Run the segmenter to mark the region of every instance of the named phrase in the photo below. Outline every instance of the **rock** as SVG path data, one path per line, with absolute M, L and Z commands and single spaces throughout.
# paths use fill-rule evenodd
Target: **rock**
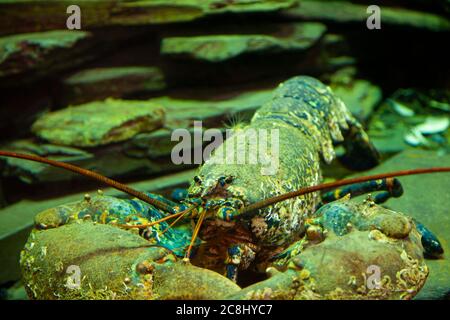
M 39 137 L 52 143 L 78 147 L 93 147 L 123 141 L 131 138 L 141 132 L 149 132 L 161 127 L 164 121 L 164 111 L 162 107 L 151 102 L 108 99 L 104 101 L 93 102 L 49 113 L 39 118 L 32 126 L 32 131 Z
M 91 170 L 109 177 L 138 177 L 145 175 L 160 174 L 185 169 L 189 167 L 188 165 L 174 165 L 167 156 L 157 156 L 153 157 L 142 155 L 141 149 L 134 151 L 131 147 L 128 151 L 128 144 L 121 146 L 113 145 L 91 149 L 88 151 L 76 148 L 69 148 L 57 145 L 43 144 L 33 140 L 20 140 L 3 147 L 2 150 L 13 150 L 17 152 L 36 154 Z M 11 158 L 0 159 L 5 162 L 5 167 L 2 173 L 2 177 L 13 177 L 26 184 L 57 183 L 61 185 L 65 182 L 76 180 L 85 180 L 85 178 L 69 171 L 56 168 L 40 163 Z M 151 147 L 154 145 L 149 143 L 149 149 L 148 154 L 153 154 Z M 168 138 L 170 142 L 170 134 Z
M 382 92 L 380 88 L 367 80 L 361 79 L 354 79 L 349 84 L 341 83 L 331 83 L 330 87 L 331 87 L 336 95 L 343 100 L 347 107 L 352 113 L 356 117 L 363 123 L 367 121 L 375 108 L 382 100 Z
M 193 121 L 201 121 L 203 129 L 212 128 L 222 129 L 227 122 L 240 121 L 248 121 L 256 110 L 263 104 L 270 99 L 272 93 L 271 89 L 244 93 L 230 99 L 219 101 L 211 101 L 183 99 L 176 99 L 169 97 L 165 97 L 155 98 L 151 100 L 158 104 L 163 105 L 167 113 L 166 124 L 166 128 L 185 128 L 192 131 Z M 167 161 L 171 161 L 169 157 L 173 148 L 179 141 L 171 141 L 172 130 L 164 128 L 150 133 L 143 133 L 136 136 L 124 145 L 124 152 L 131 157 L 136 158 L 147 158 L 154 159 L 160 157 L 166 157 Z M 230 125 L 235 125 L 238 123 L 230 123 Z
M 162 90 L 166 87 L 164 76 L 161 70 L 156 67 L 133 66 L 129 67 L 121 67 L 99 68 L 88 69 L 79 71 L 66 78 L 63 82 L 63 91 L 62 104 L 66 105 L 70 104 L 74 105 L 97 100 L 102 100 L 109 97 L 118 98 L 126 97 L 135 93 L 139 93 Z
M 228 1 L 224 0 L 175 0 L 170 1 L 164 0 L 141 1 L 119 0 L 81 0 L 77 4 L 80 8 L 82 15 L 82 29 L 120 25 L 125 26 L 160 24 L 190 21 L 218 14 L 240 13 L 263 13 L 272 12 L 291 7 L 296 4 L 296 0 L 257 0 L 253 1 L 243 0 Z M 53 29 L 66 29 L 66 21 L 69 16 L 66 12 L 67 8 L 75 3 L 69 0 L 52 1 L 48 0 L 26 0 L 18 2 L 7 0 L 0 0 L 0 7 L 0 30 L 0 34 L 48 30 Z
M 423 135 L 416 128 L 420 129 L 432 113 L 441 122 L 446 123 L 448 116 L 445 109 L 449 104 L 445 103 L 445 90 L 441 92 L 444 96 L 440 96 L 436 93 L 434 93 L 437 97 L 433 98 L 427 94 L 413 89 L 399 89 L 381 104 L 380 108 L 374 113 L 368 125 L 368 133 L 378 150 L 385 155 L 391 155 L 406 149 L 410 149 L 415 147 L 419 148 L 448 151 L 448 143 L 449 141 L 447 136 L 450 131 L 448 128 L 443 132 L 433 134 Z
M 431 270 L 427 281 L 424 286 L 415 299 L 445 299 L 450 294 L 450 219 L 448 207 L 450 200 L 450 184 L 449 173 L 435 174 L 408 176 L 399 178 L 404 188 L 404 195 L 399 198 L 391 199 L 385 204 L 391 209 L 402 212 L 417 219 L 434 233 L 439 239 L 444 248 L 444 254 L 443 258 L 434 260 L 429 259 L 425 261 Z M 405 169 L 450 166 L 450 155 L 440 155 L 436 152 L 419 150 L 406 150 L 383 163 L 375 169 L 365 173 L 366 175 Z
M 260 54 L 303 51 L 308 49 L 320 39 L 326 30 L 325 25 L 318 23 L 299 23 L 291 25 L 284 26 L 286 30 L 283 35 L 248 34 L 218 35 L 211 35 L 184 37 L 172 37 L 164 38 L 162 42 L 161 51 L 162 55 L 167 55 L 211 62 L 219 62 L 228 60 L 246 54 Z
M 72 202 L 83 199 L 85 192 L 81 192 L 63 196 L 60 190 L 59 196 L 51 199 L 24 199 L 3 209 L 0 210 L 0 264 L 2 267 L 0 270 L 0 283 L 5 283 L 9 281 L 15 281 L 20 278 L 19 261 L 19 254 L 23 247 L 33 225 L 35 215 L 41 211 L 66 203 Z M 195 174 L 194 170 L 179 173 L 151 180 L 148 180 L 130 184 L 129 186 L 137 190 L 160 193 L 164 194 L 163 190 L 172 189 L 178 187 L 185 187 Z M 114 196 L 123 196 L 123 193 L 114 189 L 106 188 L 103 194 Z M 95 189 L 90 192 L 95 194 Z
M 266 102 L 270 100 L 272 93 L 272 88 L 268 90 L 256 90 L 240 92 L 236 92 L 231 96 L 224 96 L 218 97 L 210 96 L 201 100 L 199 99 L 193 99 L 188 97 L 184 98 L 162 97 L 151 99 L 150 101 L 163 106 L 167 112 L 166 126 L 175 128 L 192 126 L 194 120 L 201 120 L 204 127 L 223 127 L 224 121 L 233 120 L 232 118 L 237 116 L 242 117 L 241 121 L 249 120 L 251 115 Z
M 30 299 L 47 300 L 150 300 L 158 299 L 163 300 L 191 299 L 196 300 L 210 299 L 214 300 L 221 299 L 240 290 L 239 286 L 229 279 L 214 271 L 202 269 L 178 259 L 171 250 L 159 245 L 153 246 L 147 240 L 135 233 L 110 225 L 96 224 L 91 221 L 72 223 L 43 231 L 34 230 L 21 254 L 20 261 L 25 288 Z M 76 289 L 69 287 L 65 270 L 69 273 L 74 265 L 83 273 Z
M 330 21 L 340 23 L 348 23 L 353 22 L 361 23 L 362 26 L 366 27 L 366 21 L 369 15 L 367 11 L 368 4 L 356 4 L 346 1 L 306 1 L 300 0 L 299 5 L 290 9 L 283 11 L 283 16 L 291 18 L 300 18 L 309 20 Z M 446 31 L 450 30 L 450 21 L 444 17 L 436 14 L 402 8 L 397 8 L 385 6 L 381 6 L 382 24 L 387 25 L 418 28 L 426 29 L 432 31 Z
M 0 38 L 0 81 L 4 82 L 14 76 L 25 73 L 33 75 L 40 73 L 50 74 L 52 72 L 60 70 L 65 66 L 69 65 L 73 67 L 89 59 L 89 55 L 78 55 L 82 52 L 87 49 L 91 33 L 83 31 L 58 30 L 46 32 L 13 35 Z
M 193 165 L 174 165 L 170 157 L 172 149 L 179 141 L 171 141 L 172 128 L 186 128 L 191 130 L 194 120 L 202 121 L 203 128 L 218 128 L 223 129 L 225 123 L 249 120 L 257 108 L 270 99 L 272 90 L 258 90 L 245 92 L 231 96 L 212 97 L 209 92 L 209 100 L 187 99 L 179 99 L 168 97 L 160 97 L 141 102 L 145 104 L 161 106 L 165 111 L 164 128 L 157 129 L 151 132 L 144 132 L 138 133 L 128 140 L 109 145 L 99 145 L 88 149 L 50 144 L 34 139 L 16 140 L 0 148 L 6 150 L 14 150 L 18 152 L 35 154 L 83 167 L 111 177 L 139 176 L 167 172 L 184 169 Z M 12 158 L 0 159 L 5 165 L 1 175 L 5 177 L 15 177 L 28 184 L 55 182 L 61 182 L 84 178 L 71 172 L 54 168 L 44 164 Z M 70 109 L 75 109 L 79 107 L 74 107 L 57 111 L 68 113 Z M 81 138 L 75 136 L 75 132 L 70 131 L 76 141 Z M 63 140 L 63 135 L 59 133 L 58 141 Z M 68 127 L 62 126 L 60 130 L 68 130 Z M 52 129 L 49 133 L 54 133 Z

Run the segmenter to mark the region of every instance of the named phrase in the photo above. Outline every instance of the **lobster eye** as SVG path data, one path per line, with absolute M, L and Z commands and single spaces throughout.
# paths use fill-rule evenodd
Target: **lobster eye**
M 228 184 L 232 182 L 233 178 L 232 176 L 223 176 L 219 178 L 219 184 L 220 182 L 221 186 L 224 186 L 226 184 Z
M 227 176 L 224 181 L 226 181 L 224 182 L 228 184 L 231 183 L 233 181 L 233 177 L 231 176 Z
M 199 176 L 195 176 L 194 178 L 194 182 L 198 184 L 202 182 L 201 178 Z

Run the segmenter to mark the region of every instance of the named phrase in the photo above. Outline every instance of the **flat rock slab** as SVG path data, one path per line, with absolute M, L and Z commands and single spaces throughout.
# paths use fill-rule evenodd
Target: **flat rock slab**
M 57 69 L 60 65 L 69 63 L 73 66 L 76 61 L 76 55 L 82 43 L 85 43 L 91 36 L 90 32 L 65 30 L 47 31 L 46 32 L 23 34 L 8 36 L 0 38 L 0 79 L 26 72 L 35 72 L 46 69 Z M 50 71 L 46 70 L 47 74 Z
M 347 85 L 339 84 L 332 84 L 331 87 L 334 93 L 343 100 L 350 112 L 362 122 L 364 123 L 371 115 L 376 106 L 382 101 L 382 92 L 379 87 L 364 79 L 356 79 Z
M 128 140 L 106 145 L 99 145 L 95 147 L 78 147 L 58 145 L 32 139 L 17 140 L 1 147 L 1 149 L 34 154 L 79 166 L 89 169 L 110 177 L 116 177 L 135 176 L 175 171 L 192 165 L 175 165 L 171 160 L 170 155 L 173 148 L 179 142 L 171 140 L 172 129 L 179 128 L 192 129 L 194 119 L 202 122 L 203 129 L 212 128 L 223 129 L 226 122 L 250 120 L 253 112 L 269 100 L 272 94 L 272 90 L 257 90 L 235 93 L 231 96 L 213 98 L 209 92 L 210 99 L 179 99 L 165 96 L 143 101 L 142 105 L 154 105 L 161 106 L 165 111 L 164 128 L 156 129 L 150 132 L 139 132 Z M 28 184 L 51 182 L 60 182 L 83 178 L 71 172 L 52 167 L 44 164 L 12 158 L 1 158 L 4 165 L 1 177 L 15 177 Z M 42 129 L 60 142 L 64 136 L 61 132 L 69 136 L 63 141 L 77 141 L 84 138 L 75 135 L 91 122 L 70 123 L 71 126 L 79 126 L 75 129 L 70 129 L 55 118 Z M 70 111 L 80 107 L 75 107 L 57 111 L 70 116 Z M 94 130 L 94 134 L 98 134 L 99 127 L 90 125 L 86 130 Z M 89 113 L 76 115 L 82 120 L 89 117 Z M 101 116 L 101 110 L 93 110 L 100 113 L 101 121 L 110 121 L 107 117 Z M 57 134 L 52 126 L 56 126 L 61 133 Z
M 369 15 L 367 11 L 368 4 L 356 4 L 346 1 L 307 1 L 299 0 L 299 5 L 284 11 L 283 13 L 286 17 L 293 18 L 298 18 L 323 21 L 330 21 L 338 23 L 345 23 L 354 22 L 361 23 L 361 27 L 366 27 L 366 22 Z M 450 20 L 442 16 L 431 13 L 401 8 L 390 7 L 382 5 L 381 10 L 382 24 L 423 29 L 434 31 L 446 31 L 450 30 Z
M 30 232 L 34 224 L 34 218 L 36 214 L 44 210 L 66 203 L 82 200 L 85 193 L 82 192 L 57 198 L 49 199 L 36 199 L 32 200 L 26 199 L 0 210 L 0 266 L 0 284 L 10 281 L 16 281 L 20 278 L 19 259 L 19 255 L 24 246 Z M 179 173 L 151 180 L 143 181 L 130 184 L 131 187 L 137 190 L 152 192 L 156 192 L 177 187 L 186 186 L 195 174 L 194 170 Z M 123 193 L 114 189 L 108 188 L 103 190 L 105 195 L 118 196 L 123 196 Z M 94 189 L 91 193 L 95 193 Z
M 164 109 L 160 106 L 151 102 L 139 101 L 131 101 L 108 99 L 104 101 L 94 102 L 68 108 L 46 114 L 37 120 L 32 127 L 32 131 L 39 137 L 55 144 L 80 147 L 91 147 L 123 141 L 131 138 L 141 132 L 150 132 L 162 126 L 164 119 Z
M 193 99 L 189 98 L 183 99 L 165 96 L 152 99 L 150 101 L 163 106 L 167 112 L 166 123 L 168 127 L 178 128 L 179 127 L 188 127 L 193 125 L 193 120 L 202 120 L 204 126 L 211 127 L 223 127 L 224 121 L 232 120 L 233 116 L 244 113 L 253 113 L 266 102 L 271 99 L 273 90 L 253 90 L 255 91 L 239 92 L 232 97 L 220 98 L 216 98 L 212 96 L 208 99 Z
M 308 49 L 318 41 L 322 37 L 326 30 L 326 26 L 320 23 L 298 23 L 290 26 L 291 30 L 282 36 L 278 35 L 254 34 L 214 35 L 195 36 L 185 37 L 170 37 L 162 39 L 161 52 L 163 55 L 167 55 L 211 62 L 222 62 L 246 54 L 255 54 L 304 51 Z
M 163 72 L 158 67 L 131 66 L 123 67 L 95 68 L 82 70 L 66 78 L 63 82 L 63 104 L 79 104 L 91 101 L 100 100 L 111 97 L 114 98 L 121 98 L 136 93 L 156 91 L 164 89 L 166 85 Z
M 266 13 L 288 8 L 296 4 L 296 0 L 256 0 L 252 1 L 244 0 L 225 1 L 221 0 L 146 0 L 142 1 L 124 0 L 80 0 L 75 3 L 81 8 L 82 17 L 82 28 L 88 28 L 123 25 L 148 25 L 190 21 L 216 14 L 235 13 L 252 13 L 259 12 Z M 69 15 L 65 12 L 68 6 L 75 4 L 70 0 L 60 0 L 56 1 L 46 0 L 23 0 L 19 1 L 7 0 L 0 0 L 0 34 L 48 30 L 66 28 L 66 21 Z
M 450 173 L 437 173 L 435 174 L 408 176 L 399 178 L 404 188 L 404 195 L 399 198 L 389 200 L 386 204 L 390 209 L 402 212 L 415 218 L 430 229 L 439 239 L 444 248 L 444 258 L 435 260 L 429 259 L 425 261 L 431 270 L 427 281 L 424 287 L 415 298 L 418 299 L 441 299 L 448 298 L 450 291 L 450 218 L 448 206 L 450 202 Z M 433 167 L 450 166 L 450 155 L 439 155 L 435 152 L 418 150 L 407 150 L 388 160 L 373 170 L 365 173 L 370 174 L 381 173 L 405 169 L 424 168 Z

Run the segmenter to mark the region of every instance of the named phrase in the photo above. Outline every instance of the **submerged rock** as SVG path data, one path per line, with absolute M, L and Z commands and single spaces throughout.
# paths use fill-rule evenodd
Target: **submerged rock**
M 353 79 L 352 77 L 346 81 L 342 79 L 334 79 L 330 86 L 336 95 L 343 100 L 347 107 L 352 113 L 356 117 L 362 122 L 366 122 L 371 115 L 376 106 L 382 101 L 382 92 L 380 88 L 369 81 L 362 79 Z
M 284 25 L 285 29 L 289 29 L 285 35 L 246 34 L 220 35 L 211 35 L 184 37 L 169 37 L 162 40 L 161 53 L 164 55 L 187 57 L 193 59 L 211 62 L 219 62 L 231 59 L 244 54 L 291 52 L 300 51 L 308 49 L 320 39 L 326 30 L 326 26 L 319 23 L 298 23 L 291 26 Z
M 450 222 L 450 217 L 448 213 L 448 204 L 450 201 L 450 173 L 437 173 L 435 174 L 408 176 L 399 178 L 403 186 L 404 194 L 399 198 L 391 199 L 385 204 L 391 209 L 402 212 L 416 219 L 433 232 L 439 239 L 444 249 L 444 254 L 442 258 L 438 259 L 427 259 L 425 263 L 429 266 L 430 272 L 424 287 L 415 298 L 418 299 L 445 299 L 450 293 L 450 234 L 449 230 Z M 393 157 L 374 169 L 366 173 L 367 175 L 371 174 L 388 172 L 397 170 L 434 167 L 450 166 L 450 155 L 440 155 L 436 152 L 419 150 L 407 150 Z
M 210 100 L 188 99 L 177 99 L 169 97 L 161 97 L 140 102 L 144 105 L 152 105 L 159 106 L 165 110 L 164 128 L 156 128 L 150 132 L 136 132 L 134 136 L 125 141 L 121 140 L 116 143 L 96 146 L 86 145 L 74 147 L 75 143 L 86 138 L 75 134 L 85 126 L 92 126 L 92 121 L 80 124 L 72 123 L 67 127 L 60 123 L 55 124 L 60 117 L 67 116 L 75 109 L 80 107 L 73 107 L 59 111 L 64 114 L 45 122 L 46 126 L 41 130 L 42 134 L 62 141 L 70 142 L 72 146 L 57 145 L 32 139 L 17 140 L 1 147 L 1 149 L 25 153 L 35 154 L 86 168 L 110 177 L 141 176 L 147 174 L 163 173 L 182 169 L 193 165 L 175 165 L 170 158 L 172 148 L 180 142 L 171 140 L 172 128 L 185 128 L 192 131 L 193 121 L 200 120 L 204 129 L 211 128 L 223 129 L 228 122 L 232 125 L 250 119 L 256 109 L 270 99 L 272 90 L 261 90 L 240 93 L 231 98 L 214 99 L 210 95 Z M 71 172 L 52 167 L 45 164 L 11 158 L 1 158 L 4 166 L 0 176 L 7 177 L 15 177 L 28 184 L 55 182 L 61 182 L 83 178 Z M 95 135 L 97 141 L 105 141 L 99 135 L 94 125 L 91 129 L 94 133 L 83 133 Z M 83 114 L 79 113 L 78 118 L 84 119 L 89 117 L 89 113 Z M 54 124 L 59 132 L 59 136 L 50 129 Z M 87 104 L 95 107 L 98 102 Z M 105 123 L 108 117 L 101 117 Z M 108 105 L 105 101 L 99 105 Z M 109 109 L 103 112 L 108 112 L 115 109 Z M 120 112 L 127 111 L 123 108 Z
M 82 200 L 87 191 L 75 193 L 70 193 L 74 190 L 63 190 L 59 184 L 57 197 L 49 198 L 43 198 L 41 192 L 38 198 L 28 199 L 24 198 L 20 201 L 9 206 L 1 210 L 0 219 L 0 264 L 3 266 L 0 269 L 0 283 L 5 283 L 21 279 L 19 264 L 19 254 L 26 242 L 34 223 L 34 216 L 41 211 L 66 203 Z M 164 194 L 164 190 L 187 186 L 195 174 L 193 170 L 178 173 L 151 180 L 145 180 L 129 184 L 130 187 L 138 190 Z M 105 195 L 109 195 L 119 197 L 123 197 L 123 193 L 115 189 L 110 188 L 102 189 Z M 93 195 L 97 194 L 95 190 L 88 190 Z M 62 173 L 65 171 L 59 170 L 58 173 Z
M 286 17 L 295 18 L 300 18 L 312 20 L 329 21 L 341 23 L 355 22 L 360 23 L 365 27 L 368 16 L 367 10 L 368 4 L 355 4 L 348 1 L 306 1 L 300 0 L 299 5 L 283 12 Z M 407 27 L 427 29 L 431 31 L 446 31 L 450 30 L 450 21 L 444 17 L 436 14 L 402 8 L 398 8 L 383 6 L 381 8 L 382 24 Z
M 384 154 L 391 154 L 399 152 L 406 149 L 415 148 L 419 148 L 438 150 L 448 153 L 449 147 L 449 117 L 445 108 L 450 105 L 446 101 L 448 93 L 444 90 L 438 94 L 435 92 L 432 94 L 413 89 L 399 89 L 392 96 L 387 99 L 373 115 L 368 126 L 368 133 L 376 147 Z
M 221 0 L 163 0 L 141 1 L 117 0 L 90 0 L 79 3 L 82 13 L 82 27 L 87 28 L 123 25 L 127 26 L 157 24 L 191 21 L 213 15 L 229 13 L 253 13 L 257 12 L 266 13 L 288 8 L 296 4 L 297 0 L 235 0 L 231 1 Z M 18 2 L 7 0 L 0 0 L 0 33 L 25 32 L 66 28 L 67 12 L 67 7 L 74 4 L 72 1 L 66 0 L 55 1 L 47 0 L 26 0 Z
M 164 75 L 160 69 L 156 67 L 131 66 L 129 67 L 121 67 L 97 68 L 82 70 L 70 76 L 64 80 L 63 104 L 78 104 L 96 100 L 100 100 L 111 97 L 115 98 L 119 98 L 136 93 L 163 90 L 166 86 Z
M 48 74 L 52 71 L 58 70 L 67 65 L 73 67 L 78 64 L 87 60 L 89 56 L 78 56 L 81 50 L 86 49 L 87 40 L 91 37 L 91 33 L 83 31 L 67 30 L 56 30 L 47 32 L 13 35 L 0 38 L 0 80 L 26 72 L 31 73 L 44 72 Z
M 141 132 L 147 132 L 152 131 L 162 126 L 164 119 L 164 111 L 162 107 L 151 102 L 139 101 L 131 101 L 108 99 L 108 100 L 89 103 L 77 106 L 69 107 L 62 110 L 49 113 L 38 119 L 32 126 L 32 131 L 39 137 L 55 144 L 60 144 L 69 146 L 86 147 L 90 147 L 108 144 L 129 139 Z

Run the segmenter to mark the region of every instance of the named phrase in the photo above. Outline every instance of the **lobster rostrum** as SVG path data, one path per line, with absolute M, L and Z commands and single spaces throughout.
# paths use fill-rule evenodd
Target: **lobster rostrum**
M 48 292 L 59 292 L 59 298 L 74 298 L 73 293 L 56 281 L 53 286 L 43 281 L 55 273 L 37 262 L 35 249 L 52 246 L 52 239 L 72 234 L 68 241 L 87 241 L 81 234 L 92 227 L 91 223 L 110 225 L 114 231 L 138 237 L 133 240 L 145 251 L 121 257 L 121 264 L 133 266 L 132 272 L 126 271 L 126 290 L 110 289 L 114 297 L 137 298 L 221 298 L 240 299 L 281 298 L 285 299 L 356 298 L 412 298 L 424 284 L 428 271 L 423 259 L 423 253 L 434 256 L 442 254 L 442 247 L 437 239 L 426 227 L 402 214 L 388 210 L 378 205 L 392 196 L 397 197 L 404 193 L 400 183 L 394 176 L 449 171 L 448 167 L 409 170 L 320 184 L 322 178 L 320 162 L 330 163 L 336 156 L 333 146 L 341 144 L 347 150 L 343 160 L 356 169 L 366 169 L 378 164 L 378 154 L 361 126 L 329 88 L 314 78 L 299 75 L 283 83 L 274 92 L 272 99 L 258 110 L 248 125 L 237 129 L 199 169 L 184 197 L 175 202 L 157 195 L 137 191 L 98 174 L 67 164 L 34 156 L 0 150 L 0 155 L 48 163 L 91 177 L 132 195 L 138 199 L 119 199 L 102 195 L 47 210 L 36 216 L 36 228 L 22 254 L 21 262 L 28 291 L 33 298 L 49 298 Z M 278 168 L 270 175 L 262 175 L 263 164 L 229 159 L 240 153 L 252 154 L 250 141 L 261 138 L 254 134 L 259 129 L 278 130 Z M 240 270 L 250 270 L 267 274 L 269 278 L 242 289 L 232 283 L 238 280 Z M 375 288 L 367 287 L 364 271 L 375 264 L 386 272 Z M 93 279 L 102 284 L 107 283 L 114 289 L 116 279 L 98 279 L 91 266 L 85 266 Z M 349 197 L 376 191 L 381 192 L 358 204 Z M 104 239 L 111 238 L 112 230 L 103 228 L 90 232 Z M 60 261 L 73 260 L 63 249 L 54 254 Z M 325 274 L 329 268 L 346 270 L 337 275 Z M 74 297 L 99 298 L 97 294 Z M 273 141 L 264 141 L 270 151 Z M 57 233 L 63 227 L 70 228 L 62 234 Z M 113 259 L 107 253 L 102 259 Z M 183 277 L 193 280 L 187 284 Z M 35 268 L 46 271 L 36 273 Z M 321 195 L 321 190 L 331 190 Z

